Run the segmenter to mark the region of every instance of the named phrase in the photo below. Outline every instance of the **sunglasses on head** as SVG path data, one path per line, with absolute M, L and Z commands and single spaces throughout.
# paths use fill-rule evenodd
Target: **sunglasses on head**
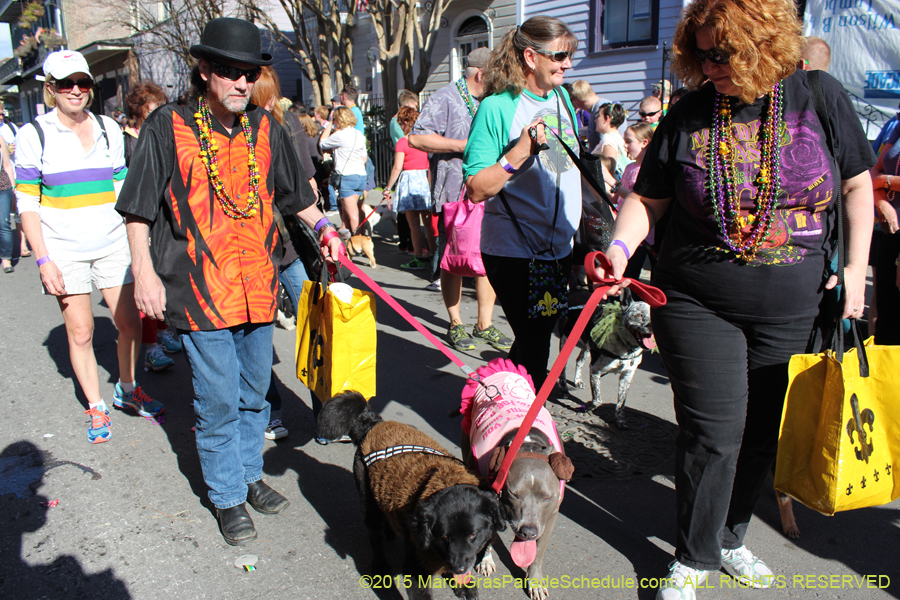
M 571 58 L 574 54 L 574 52 L 566 51 L 551 51 L 535 50 L 535 52 L 545 56 L 554 62 L 563 62 L 567 59 Z
M 730 54 L 721 49 L 715 48 L 706 51 L 695 48 L 693 52 L 702 66 L 708 58 L 710 60 L 715 64 L 724 65 L 729 63 L 730 59 Z
M 643 118 L 648 118 L 653 116 L 661 112 L 661 109 L 656 111 L 648 112 L 638 111 L 640 116 Z
M 52 82 L 59 92 L 64 93 L 70 92 L 77 86 L 82 93 L 89 93 L 93 87 L 94 83 L 91 78 L 86 77 L 75 81 L 69 78 L 59 79 Z
M 232 81 L 236 81 L 243 76 L 248 83 L 252 83 L 259 79 L 262 71 L 261 67 L 254 67 L 250 69 L 242 69 L 235 67 L 226 65 L 210 60 L 209 62 L 214 73 L 220 77 Z

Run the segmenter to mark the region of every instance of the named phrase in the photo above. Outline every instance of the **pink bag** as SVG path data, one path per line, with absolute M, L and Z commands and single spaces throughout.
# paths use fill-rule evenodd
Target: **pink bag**
M 459 201 L 446 203 L 442 207 L 445 231 L 447 242 L 441 262 L 441 269 L 453 274 L 467 277 L 484 276 L 485 272 L 480 249 L 481 225 L 484 212 L 484 203 L 473 203 L 466 197 L 466 187 L 463 186 Z

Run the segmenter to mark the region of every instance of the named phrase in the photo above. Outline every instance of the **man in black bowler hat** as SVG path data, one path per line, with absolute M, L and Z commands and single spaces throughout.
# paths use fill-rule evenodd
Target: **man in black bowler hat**
M 289 137 L 267 111 L 249 103 L 252 87 L 272 57 L 261 52 L 260 32 L 252 23 L 236 18 L 218 18 L 206 24 L 199 43 L 189 50 L 198 61 L 191 78 L 192 90 L 184 104 L 170 103 L 153 112 L 144 124 L 117 207 L 126 220 L 135 278 L 135 302 L 142 312 L 177 328 L 192 372 L 197 446 L 205 482 L 225 541 L 234 546 L 255 540 L 257 533 L 244 502 L 263 514 L 276 514 L 289 504 L 287 499 L 262 481 L 262 450 L 270 407 L 264 397 L 270 380 L 278 269 L 279 235 L 273 216 L 273 204 L 284 214 L 294 213 L 317 231 L 325 258 L 336 261 L 341 244 L 333 227 L 315 205 L 308 178 L 292 149 Z

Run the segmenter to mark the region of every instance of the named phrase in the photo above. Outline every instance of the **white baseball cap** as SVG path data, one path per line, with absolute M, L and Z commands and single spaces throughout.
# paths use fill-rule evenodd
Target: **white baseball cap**
M 63 79 L 74 73 L 82 72 L 91 75 L 90 69 L 86 60 L 82 54 L 76 51 L 68 50 L 61 50 L 49 54 L 45 60 L 43 65 L 43 69 L 45 76 L 49 76 L 56 80 Z

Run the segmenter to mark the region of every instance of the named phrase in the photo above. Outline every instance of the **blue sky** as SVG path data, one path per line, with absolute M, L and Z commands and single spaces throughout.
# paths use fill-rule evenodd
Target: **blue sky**
M 12 56 L 9 26 L 7 23 L 0 23 L 0 59 L 4 58 L 8 58 Z

